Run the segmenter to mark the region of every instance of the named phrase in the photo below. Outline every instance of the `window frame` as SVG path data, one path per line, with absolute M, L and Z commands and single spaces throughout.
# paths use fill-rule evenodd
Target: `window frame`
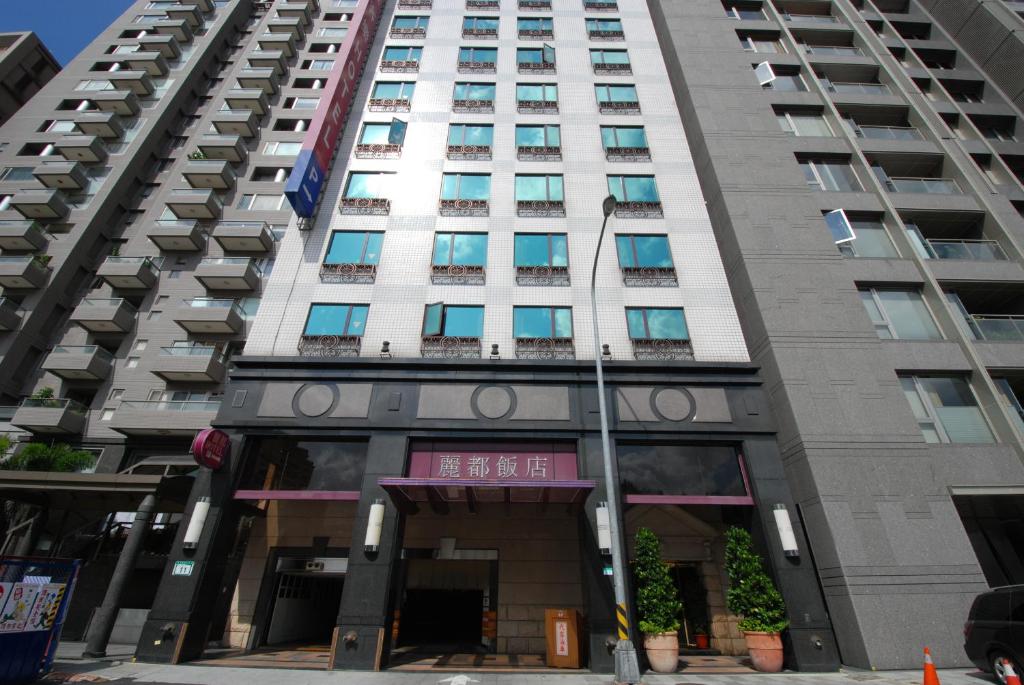
M 333 230 L 327 243 L 327 247 L 321 264 L 348 264 L 371 265 L 377 266 L 383 251 L 383 242 L 385 231 Z M 341 234 L 363 235 L 360 253 L 357 260 L 335 261 L 329 261 L 332 250 L 332 246 L 336 237 Z M 380 242 L 377 252 L 377 257 L 375 261 L 370 262 L 366 261 L 367 252 L 371 246 L 371 240 L 376 235 L 380 235 Z
M 446 337 L 465 338 L 478 340 L 482 339 L 483 335 L 485 307 L 484 305 L 450 305 L 442 301 L 425 304 L 423 323 L 421 330 L 421 337 L 428 338 L 442 338 Z M 482 314 L 480 318 L 480 330 L 478 335 L 449 335 L 446 331 L 449 310 L 454 308 L 479 309 Z M 427 331 L 428 318 L 428 313 L 431 307 L 439 307 L 441 313 L 438 322 L 438 333 L 432 333 Z
M 513 308 L 513 337 L 516 341 L 525 340 L 537 340 L 538 336 L 527 336 L 519 335 L 517 330 L 516 317 L 517 313 L 524 310 L 546 310 L 550 319 L 550 335 L 538 337 L 541 339 L 548 338 L 555 340 L 574 340 L 574 324 L 572 316 L 572 307 L 563 305 L 515 305 Z M 570 330 L 568 335 L 558 335 L 556 314 L 560 309 L 569 312 L 569 326 Z
M 455 201 L 460 200 L 489 202 L 491 191 L 491 182 L 492 174 L 488 173 L 468 172 L 454 171 L 442 173 L 441 186 L 439 196 L 442 201 L 447 200 Z M 461 197 L 462 182 L 463 177 L 483 177 L 487 178 L 487 198 L 465 198 Z M 456 177 L 455 192 L 455 197 L 445 197 L 445 179 L 449 177 Z
M 517 268 L 532 268 L 537 266 L 551 268 L 568 268 L 569 264 L 568 237 L 568 233 L 542 233 L 520 232 L 513 235 L 513 266 Z M 547 248 L 547 259 L 545 264 L 534 265 L 534 264 L 519 264 L 518 238 L 522 236 L 525 237 L 542 237 L 546 238 Z M 554 264 L 556 252 L 554 242 L 555 237 L 559 237 L 564 241 L 565 255 L 565 265 L 560 265 Z
M 431 255 L 431 267 L 447 267 L 455 265 L 477 267 L 486 267 L 489 244 L 489 236 L 487 232 L 471 231 L 435 231 Z M 461 237 L 471 237 L 478 238 L 482 236 L 483 240 L 483 249 L 482 262 L 478 263 L 474 263 L 456 264 L 453 259 L 456 251 L 456 241 Z M 446 262 L 437 262 L 438 241 L 441 236 L 449 236 L 449 244 L 447 250 Z
M 691 342 L 691 338 L 687 321 L 684 307 L 626 307 L 625 310 L 627 326 L 627 334 L 631 341 L 644 340 L 665 340 L 679 342 Z M 681 313 L 684 332 L 684 337 L 680 338 L 656 338 L 651 336 L 650 331 L 650 327 L 648 319 L 650 311 L 677 311 Z M 641 312 L 645 334 L 645 337 L 640 338 L 634 337 L 629 324 L 629 312 L 636 311 Z
M 365 333 L 366 323 L 368 319 L 370 304 L 353 303 L 311 302 L 307 312 L 307 316 L 304 323 L 302 337 L 309 337 L 340 336 L 349 337 L 362 337 Z M 308 329 L 310 320 L 316 307 L 346 307 L 346 312 L 343 325 L 340 332 L 310 333 Z M 356 307 L 364 307 L 366 311 L 363 320 L 363 331 L 357 334 L 349 331 L 350 326 L 352 322 L 352 316 Z

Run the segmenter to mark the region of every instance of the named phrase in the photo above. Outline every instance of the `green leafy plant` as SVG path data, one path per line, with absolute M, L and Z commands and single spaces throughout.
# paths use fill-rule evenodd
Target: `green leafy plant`
M 32 395 L 32 399 L 51 399 L 55 397 L 55 392 L 53 388 L 47 386 L 39 389 Z
M 633 566 L 636 589 L 640 631 L 646 634 L 657 634 L 677 631 L 680 626 L 679 615 L 683 607 L 678 598 L 678 592 L 669 574 L 668 568 L 661 556 L 661 543 L 657 536 L 648 528 L 641 528 L 636 532 L 635 545 L 635 560 Z
M 0 470 L 26 471 L 63 472 L 79 472 L 92 466 L 96 462 L 93 454 L 87 451 L 75 449 L 64 443 L 50 445 L 36 442 L 29 444 L 8 459 L 0 463 Z
M 753 542 L 749 532 L 741 528 L 733 527 L 726 532 L 726 554 L 725 565 L 730 585 L 726 596 L 728 609 L 741 617 L 739 629 L 746 632 L 757 632 L 778 633 L 785 629 L 789 623 L 783 598 L 764 569 L 762 558 L 753 550 Z
M 189 160 L 207 160 L 207 155 L 201 150 L 197 150 L 187 155 Z

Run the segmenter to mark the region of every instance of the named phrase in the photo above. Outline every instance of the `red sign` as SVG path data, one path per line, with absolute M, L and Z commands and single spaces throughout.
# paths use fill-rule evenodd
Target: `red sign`
M 545 444 L 534 447 L 527 445 L 482 445 L 478 448 L 454 445 L 447 449 L 443 445 L 434 444 L 430 450 L 412 449 L 409 472 L 410 477 L 440 479 L 456 481 L 537 482 L 577 480 L 578 475 L 576 453 L 569 446 Z
M 208 428 L 199 432 L 194 439 L 191 447 L 191 451 L 197 464 L 215 471 L 219 470 L 223 465 L 230 451 L 230 437 L 221 430 Z

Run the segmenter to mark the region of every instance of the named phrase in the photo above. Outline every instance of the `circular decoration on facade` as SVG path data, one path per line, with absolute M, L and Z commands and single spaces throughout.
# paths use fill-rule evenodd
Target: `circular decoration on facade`
M 329 412 L 336 402 L 336 388 L 322 384 L 311 384 L 303 386 L 295 395 L 295 406 L 298 412 L 307 417 L 313 418 L 321 416 Z
M 459 265 L 453 264 L 448 267 L 449 276 L 457 278 L 465 277 L 467 273 L 467 269 L 465 265 Z
M 215 471 L 219 470 L 225 462 L 230 452 L 230 437 L 223 431 L 211 428 L 200 430 L 194 439 L 191 448 L 191 452 L 197 464 Z
M 471 399 L 471 409 L 481 417 L 494 420 L 504 418 L 514 412 L 516 404 L 516 398 L 514 392 L 508 386 L 480 386 L 475 390 Z
M 684 390 L 677 388 L 658 388 L 651 393 L 651 407 L 653 412 L 663 420 L 674 422 L 681 422 L 691 418 L 695 410 L 695 404 L 691 395 Z

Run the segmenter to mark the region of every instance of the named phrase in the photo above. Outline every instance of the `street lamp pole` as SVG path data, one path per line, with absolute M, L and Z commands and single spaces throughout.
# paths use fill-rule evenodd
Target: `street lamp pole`
M 626 594 L 624 557 L 619 527 L 619 488 L 614 475 L 606 405 L 596 291 L 596 273 L 600 251 L 608 219 L 615 209 L 616 199 L 610 195 L 602 201 L 603 220 L 593 264 L 590 290 L 592 313 L 596 375 L 602 446 L 603 465 L 605 480 L 611 549 L 616 615 L 617 639 L 615 649 L 615 683 L 636 683 L 640 681 L 639 670 L 635 648 L 629 638 L 629 617 Z

